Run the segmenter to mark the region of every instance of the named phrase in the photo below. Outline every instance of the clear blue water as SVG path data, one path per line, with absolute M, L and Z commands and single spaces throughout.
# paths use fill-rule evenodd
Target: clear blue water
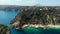
M 15 28 L 11 28 L 11 34 L 60 34 L 60 28 L 50 28 L 44 29 L 40 28 L 36 28 L 26 27 L 28 28 L 23 28 L 23 30 L 16 30 Z M 17 12 L 11 11 L 1 11 L 0 9 L 0 24 L 3 24 L 7 26 L 10 26 L 10 22 L 13 18 L 14 19 L 18 12 L 16 11 Z
M 0 24 L 3 24 L 9 26 L 10 22 L 14 17 L 15 19 L 15 15 L 16 16 L 18 12 L 10 11 L 4 11 L 0 10 Z
M 18 11 L 4 11 L 0 10 L 0 24 L 3 24 L 10 27 L 10 24 L 11 20 L 15 18 L 15 17 L 18 13 Z M 25 34 L 21 31 L 23 30 L 19 31 L 14 28 L 10 28 L 11 30 L 11 34 Z
M 14 19 L 18 12 L 16 11 L 17 12 L 11 11 L 4 11 L 0 10 L 0 24 L 3 24 L 7 26 L 10 26 L 10 23 L 12 19 Z M 19 33 L 21 32 L 14 29 L 11 29 L 11 34 L 21 34 L 23 33 Z

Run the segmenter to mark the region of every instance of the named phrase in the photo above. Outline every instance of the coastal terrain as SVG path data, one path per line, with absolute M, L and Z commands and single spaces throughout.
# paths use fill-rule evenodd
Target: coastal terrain
M 51 33 L 49 34 L 53 33 L 60 33 L 59 31 L 60 29 L 59 30 L 60 24 L 60 7 L 54 6 L 56 7 L 51 6 L 53 7 L 43 6 L 37 6 L 39 7 L 35 6 L 1 6 L 0 11 L 0 24 L 3 24 L 4 26 L 1 26 L 1 30 L 3 31 L 1 31 L 2 33 L 0 34 L 5 34 L 3 32 L 5 32 L 6 33 L 8 30 L 9 34 L 23 34 L 21 33 L 27 34 L 25 33 L 30 34 L 33 32 L 36 34 L 39 34 L 44 33 L 48 34 L 47 32 Z M 6 25 L 7 29 L 5 28 Z M 4 30 L 6 29 L 7 31 Z M 3 7 L 3 8 L 2 9 L 2 7 Z M 3 30 L 2 28 L 3 27 Z M 51 29 L 50 30 L 50 28 L 51 28 Z M 57 31 L 57 29 L 58 29 L 58 30 Z
M 38 27 L 42 28 L 46 28 L 51 27 L 60 26 L 60 11 L 59 13 L 60 9 L 59 7 L 47 7 L 49 6 L 45 7 L 37 7 L 33 6 L 35 7 L 29 7 L 25 9 L 20 10 L 18 14 L 17 13 L 17 17 L 16 15 L 15 17 L 11 22 L 10 24 L 17 29 L 21 29 L 28 26 L 29 27 L 37 27 L 38 29 Z

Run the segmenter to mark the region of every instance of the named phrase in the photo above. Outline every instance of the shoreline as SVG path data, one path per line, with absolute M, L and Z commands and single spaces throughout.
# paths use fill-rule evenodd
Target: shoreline
M 46 25 L 36 24 L 32 25 L 34 24 L 26 24 L 21 27 L 23 28 L 28 26 L 29 27 L 41 28 L 44 28 L 53 27 L 57 28 L 55 27 L 60 27 L 60 25 L 53 25 L 49 24 L 51 25 Z
M 22 26 L 22 28 L 29 27 L 41 28 L 47 29 L 45 28 L 50 28 L 54 27 L 55 28 L 59 28 L 60 26 L 60 25 L 53 25 L 49 24 L 51 25 L 47 25 L 35 24 L 26 24 Z M 17 29 L 21 28 L 19 27 L 15 28 Z

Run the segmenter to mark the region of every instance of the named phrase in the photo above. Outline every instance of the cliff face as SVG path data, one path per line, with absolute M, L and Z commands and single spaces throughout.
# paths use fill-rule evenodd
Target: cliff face
M 34 8 L 30 8 L 21 10 L 19 14 L 16 15 L 18 16 L 14 17 L 16 18 L 11 21 L 11 25 L 18 27 L 21 27 L 25 24 L 36 24 L 49 25 L 49 24 L 56 25 L 60 25 L 60 11 L 59 13 L 60 9 L 60 8 L 50 7 L 32 7 Z

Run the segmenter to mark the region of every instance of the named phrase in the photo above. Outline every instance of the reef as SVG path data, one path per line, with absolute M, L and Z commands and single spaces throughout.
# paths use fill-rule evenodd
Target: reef
M 17 29 L 21 29 L 25 26 L 28 26 L 33 25 L 33 26 L 38 27 L 39 25 L 40 28 L 40 26 L 45 27 L 48 25 L 60 25 L 60 8 L 58 7 L 31 7 L 24 9 L 20 10 L 20 11 L 17 15 L 11 22 L 11 24 L 10 22 L 11 26 L 15 27 Z M 36 26 L 34 25 L 38 25 L 38 26 Z

